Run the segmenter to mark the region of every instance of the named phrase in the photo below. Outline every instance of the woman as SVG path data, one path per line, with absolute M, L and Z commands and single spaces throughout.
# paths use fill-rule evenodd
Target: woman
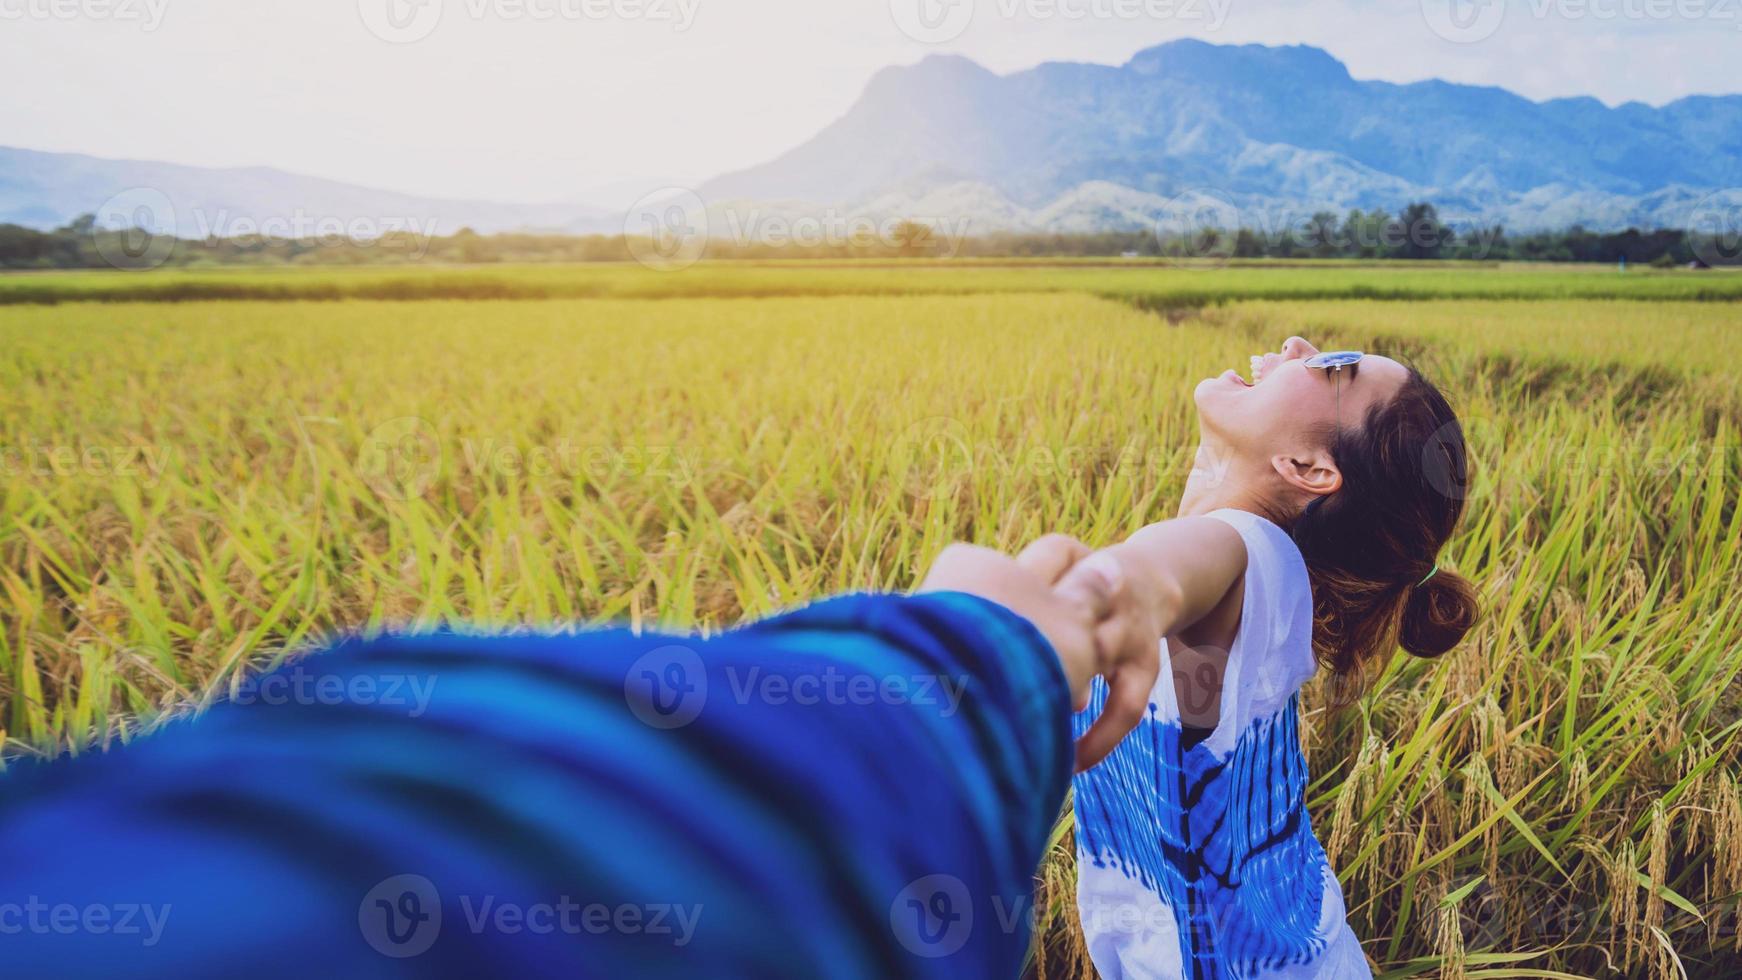
M 1201 445 L 1175 520 L 1152 525 L 1110 550 L 1135 592 L 1149 595 L 1170 662 L 1151 690 L 1097 685 L 1089 711 L 1079 718 L 1079 767 L 1110 755 L 1074 779 L 1079 871 L 1079 908 L 1090 953 L 1103 978 L 1246 977 L 1337 978 L 1370 976 L 1363 952 L 1346 922 L 1342 894 L 1305 812 L 1306 769 L 1298 738 L 1299 690 L 1319 666 L 1329 670 L 1335 691 L 1351 691 L 1400 644 L 1415 656 L 1438 657 L 1462 639 L 1478 612 L 1471 586 L 1436 560 L 1460 517 L 1466 461 L 1461 430 L 1444 397 L 1420 374 L 1391 359 L 1348 352 L 1325 355 L 1297 336 L 1276 352 L 1254 358 L 1250 383 L 1231 370 L 1196 387 Z M 1122 744 L 1117 737 L 1134 721 L 1137 729 Z

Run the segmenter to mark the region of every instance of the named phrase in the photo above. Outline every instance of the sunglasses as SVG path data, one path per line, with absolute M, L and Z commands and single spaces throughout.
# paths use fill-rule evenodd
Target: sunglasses
M 1348 367 L 1352 377 L 1356 366 L 1366 356 L 1364 352 L 1358 351 L 1346 350 L 1318 353 L 1304 360 L 1304 366 L 1310 369 L 1325 370 L 1335 378 L 1336 386 L 1338 427 L 1341 428 L 1341 379 L 1344 367 Z

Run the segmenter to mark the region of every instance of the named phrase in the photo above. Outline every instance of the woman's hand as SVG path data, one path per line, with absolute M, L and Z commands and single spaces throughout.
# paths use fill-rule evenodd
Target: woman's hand
M 1101 714 L 1077 745 L 1077 771 L 1083 771 L 1100 762 L 1142 720 L 1159 674 L 1166 611 L 1156 602 L 1154 590 L 1133 586 L 1133 579 L 1115 549 L 1094 552 L 1080 542 L 1063 535 L 1048 535 L 1031 544 L 1016 561 L 1053 586 L 1055 594 L 1069 597 L 1092 593 L 1104 596 L 1104 610 L 1096 626 L 1094 650 L 1097 659 L 1091 674 L 1105 677 L 1110 691 Z M 1087 708 L 1089 691 L 1086 683 L 1080 692 L 1073 688 L 1076 710 Z
M 1160 641 L 1154 605 L 1131 587 L 1123 563 L 1111 552 L 1093 553 L 1084 545 L 1064 535 L 1050 535 L 1033 542 L 1015 561 L 992 549 L 956 544 L 939 554 L 919 591 L 962 591 L 995 601 L 1029 620 L 1049 640 L 1059 657 L 1069 684 L 1074 706 L 1079 710 L 1087 705 L 1092 677 L 1106 677 L 1111 693 L 1102 715 L 1078 745 L 1077 764 L 1080 771 L 1100 761 L 1141 719 L 1160 669 Z

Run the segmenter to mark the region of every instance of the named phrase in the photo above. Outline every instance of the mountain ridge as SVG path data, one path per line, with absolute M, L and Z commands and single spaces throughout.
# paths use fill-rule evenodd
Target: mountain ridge
M 0 146 L 0 221 L 45 230 L 67 224 L 81 214 L 97 214 L 99 222 L 107 226 L 134 220 L 133 213 L 143 207 L 151 222 L 184 238 L 228 237 L 228 233 L 261 233 L 265 226 L 315 235 L 334 225 L 374 232 L 405 230 L 431 235 L 448 235 L 467 227 L 484 233 L 532 228 L 574 232 L 616 230 L 619 225 L 613 212 L 580 204 L 517 204 L 422 196 L 291 172 L 272 166 L 213 167 Z
M 1407 200 L 1432 199 L 1449 217 L 1533 229 L 1580 223 L 1602 228 L 1639 224 L 1674 225 L 1705 194 L 1742 185 L 1742 96 L 1691 95 L 1656 108 L 1634 101 L 1611 107 L 1587 96 L 1536 101 L 1497 86 L 1470 86 L 1434 79 L 1401 84 L 1357 79 L 1331 54 L 1312 46 L 1219 45 L 1187 39 L 1146 48 L 1118 66 L 1053 61 L 1000 76 L 961 56 L 931 55 L 912 65 L 879 70 L 854 106 L 813 138 L 758 166 L 723 175 L 700 188 L 707 201 L 778 200 L 851 208 L 872 199 L 896 207 L 889 188 L 912 185 L 924 169 L 939 176 L 913 196 L 934 198 L 937 186 L 965 181 L 991 188 L 1018 209 L 1039 212 L 1083 185 L 1107 183 L 1166 198 L 1207 193 L 1242 212 L 1397 207 Z
M 914 219 L 977 233 L 1136 230 L 1168 226 L 1181 206 L 1211 209 L 1249 226 L 1283 226 L 1321 210 L 1396 210 L 1409 201 L 1431 200 L 1453 224 L 1499 224 L 1520 231 L 1566 228 L 1688 227 L 1705 201 L 1742 200 L 1742 95 L 1692 95 L 1655 107 L 1634 100 L 1611 107 L 1587 95 L 1535 101 L 1501 87 L 1429 79 L 1406 83 L 1358 79 L 1333 54 L 1309 45 L 1220 45 L 1187 38 L 1141 49 L 1119 65 L 1055 60 L 1001 75 L 962 55 L 938 54 L 876 71 L 841 117 L 764 163 L 719 175 L 696 188 L 710 216 L 730 211 L 791 220 L 824 212 L 878 220 Z M 531 231 L 616 234 L 631 225 L 620 205 L 516 204 L 412 195 L 264 167 L 217 168 L 0 147 L 0 221 L 47 229 L 95 211 L 106 226 L 152 215 L 188 238 L 304 220 L 425 233 Z

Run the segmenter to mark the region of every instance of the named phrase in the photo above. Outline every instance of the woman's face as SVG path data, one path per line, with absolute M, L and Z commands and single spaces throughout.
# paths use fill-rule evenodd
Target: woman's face
M 1408 368 L 1389 358 L 1373 355 L 1340 370 L 1308 369 L 1303 362 L 1319 350 L 1297 335 L 1286 340 L 1279 351 L 1252 356 L 1250 382 L 1233 369 L 1200 383 L 1194 392 L 1202 426 L 1234 450 L 1267 458 L 1279 454 L 1303 453 L 1322 447 L 1324 433 L 1340 420 L 1343 426 L 1359 426 L 1370 408 L 1394 396 L 1408 376 Z

